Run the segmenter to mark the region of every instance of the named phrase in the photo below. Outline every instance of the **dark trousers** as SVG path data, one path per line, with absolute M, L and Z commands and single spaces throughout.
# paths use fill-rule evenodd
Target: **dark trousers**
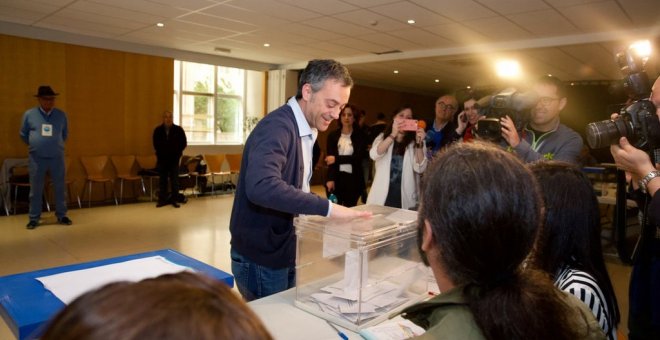
M 648 247 L 633 266 L 631 277 L 629 292 L 629 317 L 628 324 L 630 340 L 660 339 L 660 239 L 656 238 L 649 241 Z
M 30 153 L 29 160 L 30 192 L 29 197 L 30 201 L 29 216 L 30 221 L 36 221 L 38 222 L 42 211 L 43 193 L 45 182 L 46 173 L 50 172 L 51 179 L 55 190 L 56 216 L 59 220 L 66 216 L 67 212 L 65 186 L 65 162 L 63 157 L 47 158 L 42 158 L 34 156 Z
M 164 161 L 158 160 L 159 188 L 159 203 L 163 203 L 168 202 L 169 193 L 168 190 L 168 180 L 171 187 L 171 202 L 176 202 L 176 196 L 179 192 L 178 177 L 178 161 Z
M 348 172 L 339 171 L 337 180 L 335 182 L 335 192 L 334 192 L 338 199 L 338 204 L 342 205 L 346 207 L 351 207 L 356 206 L 358 199 L 362 193 L 362 191 L 359 185 L 356 184 L 359 183 L 358 175 L 347 173 Z

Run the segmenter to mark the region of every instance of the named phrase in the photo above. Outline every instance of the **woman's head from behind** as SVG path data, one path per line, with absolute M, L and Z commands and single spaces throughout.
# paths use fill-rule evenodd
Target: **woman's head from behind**
M 594 252 L 601 256 L 600 215 L 598 202 L 589 179 L 577 168 L 567 163 L 553 161 L 533 163 L 530 168 L 536 177 L 540 187 L 544 203 L 546 217 L 535 253 L 535 261 L 538 266 L 551 274 L 555 274 L 559 267 L 572 261 L 581 263 L 588 262 Z
M 455 285 L 467 284 L 488 285 L 515 274 L 532 247 L 540 220 L 541 208 L 536 184 L 531 174 L 515 156 L 489 144 L 479 142 L 474 144 L 462 144 L 453 146 L 441 154 L 424 175 L 420 221 L 427 221 L 441 255 L 437 259 L 445 269 Z
M 486 339 L 576 339 L 588 332 L 584 319 L 565 303 L 560 293 L 544 273 L 522 266 L 534 245 L 542 218 L 542 205 L 537 184 L 532 174 L 516 156 L 492 144 L 478 142 L 454 144 L 439 153 L 424 175 L 419 221 L 420 251 L 426 256 L 441 289 L 450 289 L 462 285 L 464 299 L 476 323 Z
M 113 283 L 80 296 L 57 315 L 52 321 L 41 339 L 47 340 L 52 339 L 104 340 L 117 339 L 133 340 L 142 339 L 272 339 L 269 334 L 256 316 L 241 299 L 237 296 L 222 282 L 193 273 L 184 272 L 176 274 L 170 274 L 134 283 L 125 282 Z

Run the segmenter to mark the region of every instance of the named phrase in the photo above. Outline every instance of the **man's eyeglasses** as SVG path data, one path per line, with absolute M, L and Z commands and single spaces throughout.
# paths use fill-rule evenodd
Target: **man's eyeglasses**
M 448 110 L 446 109 L 453 110 L 456 108 L 454 106 L 450 104 L 446 104 L 443 102 L 439 102 L 438 104 L 442 110 Z
M 551 97 L 543 97 L 539 98 L 539 103 L 540 103 L 545 106 L 546 106 L 557 100 L 559 100 L 559 98 Z

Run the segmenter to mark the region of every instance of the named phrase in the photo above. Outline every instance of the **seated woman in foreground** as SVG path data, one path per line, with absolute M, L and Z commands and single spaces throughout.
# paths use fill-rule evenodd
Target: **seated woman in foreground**
M 193 339 L 198 340 L 225 339 L 234 339 L 255 340 L 272 338 L 258 318 L 240 298 L 224 283 L 201 275 L 188 272 L 182 272 L 175 274 L 168 274 L 134 283 L 130 282 L 122 282 L 112 283 L 84 294 L 76 299 L 55 316 L 41 338 L 43 340 L 67 339 L 72 340 L 109 340 L 113 339 L 132 340 L 154 339 L 165 340 Z
M 401 315 L 428 330 L 421 339 L 604 339 L 604 335 L 589 309 L 576 298 L 557 289 L 545 273 L 522 266 L 533 246 L 541 220 L 542 205 L 538 187 L 532 174 L 516 156 L 490 144 L 475 142 L 455 144 L 440 152 L 426 172 L 423 180 L 419 220 L 418 241 L 422 257 L 431 268 L 442 293 L 427 301 L 408 307 Z
M 591 183 L 583 172 L 568 163 L 556 162 L 540 162 L 529 165 L 540 186 L 544 202 L 546 219 L 539 235 L 533 258 L 533 265 L 549 274 L 558 288 L 577 297 L 589 307 L 609 339 L 616 339 L 616 327 L 620 318 L 616 297 L 604 262 L 601 243 L 601 230 L 599 205 Z

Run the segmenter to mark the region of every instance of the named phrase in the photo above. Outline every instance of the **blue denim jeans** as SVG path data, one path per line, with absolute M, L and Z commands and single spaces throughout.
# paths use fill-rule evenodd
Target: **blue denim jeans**
M 274 269 L 256 264 L 240 254 L 232 248 L 230 253 L 231 259 L 231 266 L 237 288 L 246 301 L 250 301 L 271 295 L 286 290 L 295 286 L 295 267 L 284 268 L 280 269 Z

